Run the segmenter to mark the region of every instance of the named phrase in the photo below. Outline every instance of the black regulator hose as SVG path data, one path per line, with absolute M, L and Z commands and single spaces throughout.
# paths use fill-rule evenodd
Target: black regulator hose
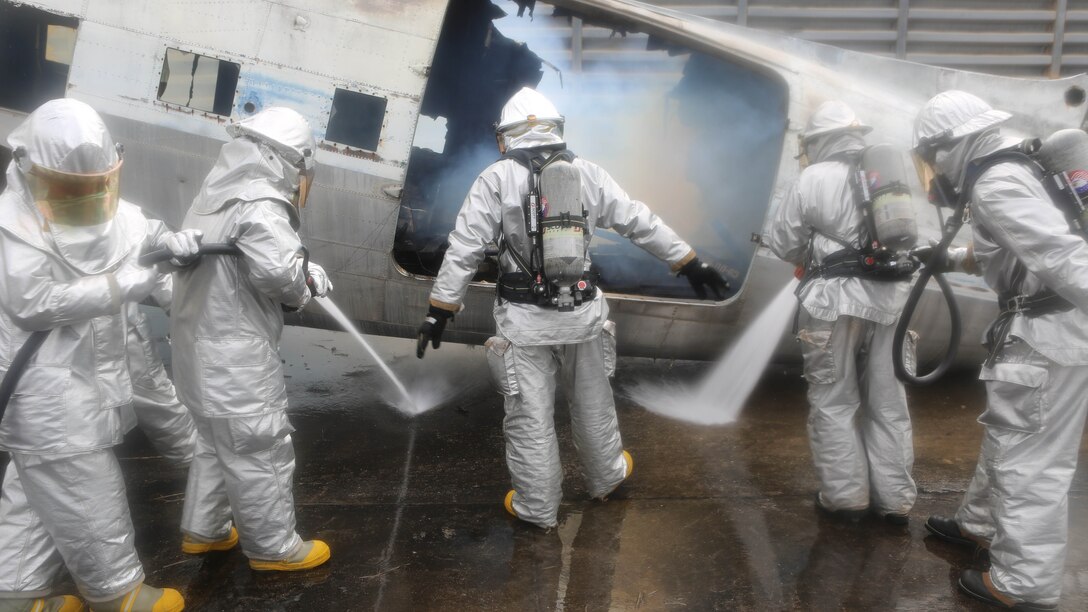
M 52 330 L 33 331 L 17 352 L 0 385 L 0 421 L 1 421 L 16 387 L 29 361 L 41 346 Z M 200 246 L 197 254 L 201 256 L 206 255 L 237 255 L 241 253 L 238 247 L 230 243 L 211 243 Z M 169 260 L 173 257 L 168 248 L 142 254 L 136 262 L 143 266 L 149 266 Z
M 943 266 L 948 247 L 962 226 L 965 201 L 957 206 L 945 225 L 941 240 L 932 250 L 907 299 L 893 338 L 893 365 L 896 376 L 905 383 L 917 385 L 926 385 L 935 382 L 951 367 L 957 354 L 962 331 L 961 315 L 952 288 L 942 273 L 938 271 Z M 922 375 L 909 371 L 904 362 L 903 349 L 904 343 L 914 312 L 931 277 L 935 278 L 948 306 L 951 323 L 949 346 L 939 364 L 929 373 Z

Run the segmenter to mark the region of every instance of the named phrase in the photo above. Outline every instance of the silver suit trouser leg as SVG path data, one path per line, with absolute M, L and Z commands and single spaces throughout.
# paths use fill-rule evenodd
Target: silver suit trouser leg
M 231 514 L 238 530 L 243 551 L 251 558 L 269 560 L 283 559 L 291 555 L 302 541 L 295 530 L 296 524 L 292 488 L 295 457 L 290 435 L 293 430 L 283 412 L 251 417 L 211 418 L 195 417 L 199 437 L 196 455 L 190 468 L 182 525 L 183 532 L 205 539 L 220 539 L 228 534 Z
M 41 519 L 29 504 L 14 462 L 9 462 L 4 475 L 2 495 L 0 499 L 0 598 L 34 598 L 48 595 L 55 578 L 63 566 L 63 561 Z
M 495 382 L 505 397 L 504 433 L 506 442 L 506 459 L 514 490 L 513 507 L 519 518 L 546 528 L 555 527 L 562 494 L 562 470 L 554 424 L 554 400 L 559 362 L 555 346 L 516 346 L 501 338 L 492 338 L 488 343 L 488 361 Z
M 579 344 L 561 347 L 561 378 L 570 406 L 573 441 L 581 461 L 590 495 L 595 498 L 608 494 L 624 479 L 626 468 L 612 390 L 605 360 L 605 333 L 596 338 Z
M 802 342 L 805 378 L 808 382 L 808 397 L 810 408 L 807 426 L 815 470 L 820 481 L 820 494 L 825 505 L 834 510 L 865 509 L 869 504 L 869 473 L 861 432 L 854 422 L 861 403 L 856 356 L 864 338 L 864 321 L 851 317 L 840 317 L 837 322 L 828 322 L 809 317 L 802 311 L 802 323 L 798 335 Z
M 997 531 L 991 511 L 993 506 L 991 498 L 991 489 L 987 464 L 987 457 L 993 453 L 994 449 L 988 447 L 986 438 L 984 438 L 975 472 L 966 492 L 964 499 L 955 515 L 955 519 L 959 527 L 967 533 L 979 537 L 988 541 L 992 541 Z
M 194 414 L 196 433 L 196 443 L 194 455 L 189 467 L 187 486 L 184 501 L 181 528 L 182 532 L 200 540 L 211 541 L 223 539 L 229 536 L 232 523 L 232 513 L 223 473 L 213 440 L 214 436 L 211 420 Z
M 178 399 L 173 385 L 167 376 L 164 367 L 156 355 L 150 361 L 142 364 L 142 368 L 132 367 L 134 402 L 133 407 L 138 425 L 153 443 L 155 447 L 166 459 L 183 464 L 191 462 L 196 444 L 196 429 L 190 412 Z
M 864 326 L 871 330 L 868 342 L 863 343 L 863 365 L 860 378 L 863 401 L 863 409 L 859 421 L 869 469 L 871 503 L 879 512 L 905 514 L 911 510 L 917 498 L 917 486 L 911 475 L 914 461 L 912 426 L 903 384 L 896 377 L 892 361 L 892 349 L 895 326 L 866 322 Z
M 985 516 L 982 512 L 970 506 L 988 498 L 994 529 L 990 548 L 991 576 L 996 587 L 1017 599 L 1043 604 L 1057 604 L 1060 598 L 1068 535 L 1068 494 L 1076 467 L 1088 406 L 1088 366 L 1060 366 L 1040 356 L 1023 343 L 1015 343 L 1005 349 L 993 368 L 983 368 L 981 376 L 987 386 L 987 410 L 979 419 L 985 427 L 980 464 L 988 480 L 989 496 L 978 492 L 987 482 L 973 482 L 958 517 Z
M 33 589 L 41 589 L 55 574 L 54 552 L 46 543 L 47 537 L 60 555 L 84 597 L 92 602 L 112 599 L 130 590 L 143 580 L 144 573 L 134 547 L 134 536 L 121 470 L 111 449 L 71 455 L 30 455 L 11 453 L 11 459 L 18 474 L 16 487 L 11 491 L 12 517 L 22 517 L 27 525 L 24 568 L 42 575 L 23 574 L 22 584 Z M 18 588 L 18 584 L 8 582 L 9 565 L 5 563 L 0 575 L 4 575 L 2 589 Z M 10 524 L 0 521 L 0 532 L 7 535 Z M 18 494 L 19 484 L 25 496 L 25 504 Z M 5 503 L 9 499 L 5 483 Z

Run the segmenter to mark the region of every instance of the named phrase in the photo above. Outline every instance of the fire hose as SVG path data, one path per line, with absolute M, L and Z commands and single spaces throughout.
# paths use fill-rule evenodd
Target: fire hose
M 960 312 L 951 287 L 941 271 L 944 267 L 948 247 L 962 226 L 966 204 L 966 198 L 956 205 L 952 214 L 944 224 L 941 240 L 932 249 L 907 299 L 893 338 L 893 364 L 896 375 L 903 382 L 918 385 L 931 384 L 940 378 L 952 365 L 956 357 L 962 332 L 962 324 Z M 903 353 L 904 342 L 915 310 L 918 305 L 931 277 L 936 279 L 948 307 L 951 321 L 949 345 L 937 366 L 927 374 L 920 375 L 906 366 Z M 937 189 L 937 196 L 946 203 L 951 201 L 938 184 Z

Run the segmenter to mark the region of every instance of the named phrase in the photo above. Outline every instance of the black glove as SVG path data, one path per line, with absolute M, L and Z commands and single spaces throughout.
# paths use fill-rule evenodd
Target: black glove
M 708 299 L 706 287 L 710 287 L 718 300 L 724 299 L 725 295 L 729 288 L 729 284 L 716 269 L 707 264 L 702 262 L 696 257 L 679 269 L 678 273 L 687 277 L 699 299 Z
M 430 341 L 434 349 L 438 349 L 441 343 L 441 337 L 447 322 L 453 318 L 454 314 L 453 312 L 431 305 L 428 310 L 427 316 L 418 329 L 417 334 L 418 339 L 417 344 L 417 357 L 421 359 L 423 358 L 428 341 Z

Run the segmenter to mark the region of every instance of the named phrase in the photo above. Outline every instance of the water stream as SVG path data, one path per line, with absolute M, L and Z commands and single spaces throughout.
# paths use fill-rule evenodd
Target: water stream
M 757 383 L 771 358 L 785 329 L 792 321 L 797 302 L 794 293 L 798 280 L 791 280 L 732 344 L 707 375 L 694 387 L 683 382 L 643 380 L 626 387 L 623 391 L 631 400 L 650 411 L 667 417 L 704 425 L 720 425 L 734 422 Z
M 399 399 L 395 401 L 394 406 L 403 412 L 412 415 L 423 412 L 413 397 L 398 377 L 366 340 L 347 316 L 327 297 L 316 297 L 315 299 L 329 315 L 333 317 L 371 356 L 380 367 L 399 393 Z

